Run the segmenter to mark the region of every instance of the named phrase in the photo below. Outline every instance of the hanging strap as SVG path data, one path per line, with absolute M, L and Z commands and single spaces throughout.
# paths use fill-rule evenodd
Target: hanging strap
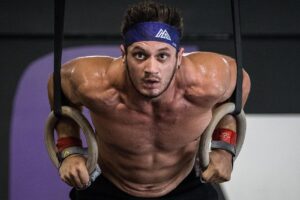
M 54 30 L 54 112 L 56 117 L 61 117 L 61 109 L 63 94 L 61 88 L 61 77 L 60 73 L 61 65 L 62 50 L 63 36 L 64 20 L 65 0 L 54 0 L 55 9 Z M 235 51 L 235 55 L 237 66 L 237 76 L 236 87 L 232 96 L 233 101 L 235 104 L 235 110 L 232 114 L 236 115 L 240 113 L 242 109 L 242 85 L 243 81 L 242 60 L 242 50 L 241 39 L 240 16 L 240 9 L 239 0 L 231 0 L 231 6 L 233 26 L 233 30 Z
M 60 72 L 61 68 L 62 46 L 63 40 L 64 17 L 65 4 L 65 0 L 54 0 L 54 8 L 55 12 L 54 21 L 54 113 L 57 118 L 59 118 L 62 116 L 61 111 L 62 101 L 63 95 L 61 87 L 61 76 Z
M 235 103 L 235 111 L 231 114 L 237 115 L 241 112 L 242 108 L 242 90 L 243 78 L 242 57 L 242 50 L 241 37 L 240 16 L 240 9 L 239 0 L 231 0 L 231 9 L 232 13 L 233 29 L 234 41 L 235 51 L 235 55 L 237 66 L 237 74 L 236 87 L 232 96 L 231 99 L 233 99 L 233 103 Z

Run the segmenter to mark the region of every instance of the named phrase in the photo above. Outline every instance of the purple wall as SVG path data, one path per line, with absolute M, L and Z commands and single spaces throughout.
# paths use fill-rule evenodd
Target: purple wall
M 61 181 L 59 177 L 58 172 L 50 160 L 46 151 L 44 140 L 44 128 L 45 122 L 50 110 L 47 97 L 47 80 L 53 69 L 53 54 L 51 53 L 40 58 L 30 64 L 20 80 L 15 97 L 11 124 L 10 143 L 10 166 L 9 183 L 10 191 L 9 190 L 10 200 L 39 200 L 37 199 L 48 200 L 67 199 L 68 193 L 71 188 Z M 119 46 L 115 46 L 92 46 L 64 49 L 62 63 L 76 57 L 91 55 L 101 55 L 120 56 Z M 188 47 L 185 51 L 190 51 L 195 50 L 195 47 Z

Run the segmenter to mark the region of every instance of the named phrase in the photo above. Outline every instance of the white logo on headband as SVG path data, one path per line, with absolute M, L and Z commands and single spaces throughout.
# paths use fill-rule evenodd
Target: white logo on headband
M 168 34 L 167 30 L 160 29 L 156 35 L 155 37 L 158 38 L 166 39 L 170 41 L 171 41 L 171 39 L 169 33 Z

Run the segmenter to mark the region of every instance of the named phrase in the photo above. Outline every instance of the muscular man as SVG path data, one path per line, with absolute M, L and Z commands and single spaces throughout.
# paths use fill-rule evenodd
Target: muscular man
M 96 132 L 99 151 L 99 158 L 98 162 L 102 172 L 101 176 L 87 189 L 78 191 L 73 189 L 70 196 L 75 199 L 141 199 L 145 198 L 180 199 L 217 199 L 217 194 L 210 184 L 202 183 L 199 177 L 195 177 L 193 169 L 198 149 L 199 141 L 203 132 L 208 125 L 212 117 L 212 111 L 215 107 L 229 99 L 235 87 L 236 79 L 236 65 L 234 59 L 220 54 L 205 52 L 196 52 L 185 54 L 179 42 L 182 34 L 182 19 L 177 10 L 157 3 L 149 2 L 142 2 L 128 9 L 126 13 L 122 27 L 124 42 L 121 46 L 122 57 L 116 58 L 101 56 L 83 57 L 72 60 L 64 65 L 62 69 L 62 89 L 68 101 L 68 105 L 79 109 L 83 106 L 89 109 Z M 78 188 L 84 188 L 89 181 L 89 176 L 86 166 L 86 159 L 81 155 L 75 154 L 64 159 L 59 170 L 61 179 L 71 186 Z M 210 163 L 208 167 L 201 175 L 206 182 L 223 182 L 229 180 L 232 170 L 232 154 L 222 149 L 215 149 L 210 154 Z M 56 128 L 60 141 L 71 141 L 78 147 L 79 135 L 78 125 L 68 119 L 61 119 Z M 233 117 L 228 115 L 217 126 L 235 131 L 235 121 Z M 243 104 L 245 104 L 250 88 L 250 81 L 248 75 L 244 71 L 243 94 Z M 53 80 L 51 76 L 48 86 L 49 97 L 51 106 L 53 106 Z M 63 151 L 64 145 L 59 142 L 59 149 Z

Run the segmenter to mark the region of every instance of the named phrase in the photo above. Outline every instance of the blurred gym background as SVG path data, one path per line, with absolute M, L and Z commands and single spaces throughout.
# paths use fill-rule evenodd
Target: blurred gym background
M 252 82 L 252 90 L 245 110 L 248 115 L 248 129 L 244 148 L 236 162 L 232 180 L 228 183 L 222 184 L 222 189 L 227 200 L 244 199 L 284 199 L 294 200 L 299 199 L 300 159 L 300 114 L 300 83 L 299 79 L 300 69 L 300 0 L 249 0 L 241 2 L 241 19 L 243 55 L 243 65 L 250 75 Z M 35 179 L 35 173 L 29 174 L 26 179 L 16 176 L 14 170 L 22 170 L 25 166 L 22 159 L 27 151 L 16 151 L 15 142 L 16 132 L 22 137 L 34 140 L 35 134 L 43 135 L 43 131 L 28 134 L 22 131 L 21 125 L 18 120 L 36 125 L 37 121 L 32 113 L 37 111 L 23 105 L 36 106 L 34 99 L 39 96 L 45 96 L 46 106 L 46 85 L 41 85 L 45 93 L 40 93 L 29 87 L 23 88 L 25 80 L 35 81 L 39 74 L 39 70 L 48 72 L 51 68 L 44 69 L 42 63 L 51 64 L 53 48 L 54 1 L 29 0 L 25 1 L 17 0 L 0 0 L 0 7 L 0 103 L 2 108 L 0 114 L 0 179 L 0 200 L 35 199 L 31 196 L 22 195 L 23 191 L 33 187 L 31 182 L 36 180 L 36 184 L 43 185 L 51 191 L 52 185 L 47 182 L 49 174 L 43 174 L 42 181 Z M 105 55 L 106 51 L 112 51 L 116 54 L 119 45 L 122 41 L 120 34 L 120 26 L 125 9 L 131 4 L 139 1 L 119 0 L 102 1 L 96 0 L 66 0 L 65 21 L 65 34 L 64 47 L 67 53 L 63 57 L 64 62 L 73 56 L 68 54 L 79 56 L 89 53 Z M 232 38 L 232 25 L 230 0 L 195 0 L 179 1 L 163 0 L 161 1 L 179 8 L 184 16 L 184 36 L 182 44 L 188 47 L 202 51 L 211 51 L 234 56 L 234 50 Z M 37 140 L 41 147 L 29 153 L 44 152 L 43 140 Z M 38 160 L 49 159 L 36 157 L 31 166 L 39 165 Z M 57 198 L 52 190 L 53 195 L 42 199 L 68 199 L 63 197 Z M 23 101 L 20 92 L 30 94 Z M 54 168 L 49 160 L 49 168 Z M 28 72 L 34 68 L 35 73 Z M 23 110 L 19 113 L 20 105 Z

